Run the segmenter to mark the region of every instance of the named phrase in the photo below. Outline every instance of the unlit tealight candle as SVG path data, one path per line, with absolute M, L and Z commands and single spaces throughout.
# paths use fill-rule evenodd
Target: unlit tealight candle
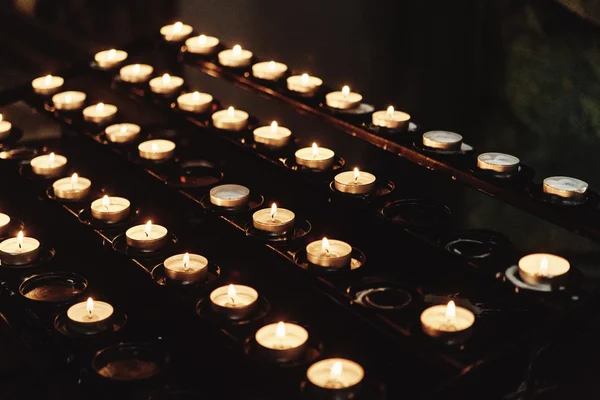
M 48 155 L 42 155 L 34 158 L 30 161 L 30 165 L 33 172 L 37 175 L 47 177 L 56 176 L 61 174 L 65 167 L 67 163 L 67 158 L 61 155 L 59 155 L 52 153 Z
M 76 110 L 82 108 L 84 103 L 86 99 L 86 94 L 82 92 L 76 91 L 67 91 L 55 94 L 52 98 L 52 101 L 56 109 L 63 111 L 67 111 Z
M 171 159 L 175 151 L 176 146 L 174 142 L 168 140 L 162 139 L 153 139 L 141 143 L 138 147 L 140 157 L 144 159 L 155 161 L 166 161 Z
M 326 95 L 326 104 L 330 107 L 338 109 L 349 109 L 354 108 L 358 106 L 362 100 L 362 97 L 359 93 L 351 92 L 349 86 L 344 86 L 341 91 L 337 91 L 331 92 Z
M 577 200 L 580 201 L 585 199 L 588 186 L 587 182 L 575 178 L 564 176 L 553 176 L 544 179 L 543 184 L 543 190 L 545 193 L 555 195 L 567 199 Z
M 169 42 L 177 42 L 181 41 L 191 34 L 193 30 L 191 26 L 178 21 L 173 24 L 166 25 L 161 28 L 160 32 L 164 39 Z
M 278 80 L 285 75 L 288 69 L 287 65 L 279 62 L 271 61 L 266 62 L 261 62 L 257 63 L 252 66 L 252 70 L 253 76 L 260 79 L 274 81 Z
M 145 64 L 133 64 L 125 66 L 120 69 L 120 79 L 125 82 L 132 83 L 138 83 L 145 82 L 149 80 L 154 70 L 152 66 Z
M 4 240 L 0 244 L 0 264 L 15 265 L 25 265 L 30 264 L 38 258 L 40 247 L 40 243 L 37 239 L 29 237 L 25 237 L 23 232 L 21 230 L 16 237 Z
M 445 131 L 430 131 L 423 134 L 422 141 L 424 146 L 436 149 L 447 150 L 460 150 L 462 143 L 463 137 L 459 134 L 453 132 Z
M 80 177 L 75 173 L 70 177 L 63 178 L 53 182 L 53 187 L 54 195 L 58 198 L 64 200 L 78 201 L 84 199 L 89 194 L 91 186 L 91 182 L 88 178 Z
M 63 86 L 64 82 L 63 78 L 59 76 L 46 75 L 46 76 L 36 78 L 32 82 L 32 86 L 35 92 L 35 93 L 46 96 L 49 95 L 54 94 L 59 88 Z
M 316 143 L 313 143 L 312 147 L 302 148 L 295 152 L 295 160 L 298 165 L 313 169 L 324 170 L 329 169 L 333 165 L 335 153 L 328 148 L 318 147 Z
M 84 120 L 97 124 L 104 123 L 112 119 L 116 114 L 118 109 L 115 105 L 109 104 L 105 104 L 101 102 L 87 107 L 83 111 Z
M 519 158 L 513 156 L 508 154 L 492 152 L 480 154 L 477 158 L 477 165 L 479 169 L 492 171 L 497 173 L 506 174 L 512 173 L 518 170 L 520 161 Z
M 128 56 L 127 52 L 121 50 L 111 49 L 107 50 L 101 51 L 95 54 L 94 59 L 100 68 L 105 69 L 109 69 L 114 67 L 118 65 L 124 61 Z
M 273 121 L 270 126 L 263 126 L 256 129 L 253 132 L 254 141 L 268 147 L 275 148 L 281 148 L 287 145 L 291 136 L 291 132 L 288 128 L 284 127 L 278 125 L 276 121 Z
M 220 41 L 215 37 L 204 35 L 203 34 L 198 36 L 192 37 L 187 39 L 185 43 L 188 52 L 194 54 L 201 54 L 205 55 L 208 54 L 212 54 L 216 49 Z
M 301 94 L 305 96 L 311 96 L 319 89 L 323 82 L 320 78 L 308 75 L 309 74 L 303 74 L 301 75 L 295 75 L 288 77 L 286 81 L 288 90 Z
M 565 277 L 570 269 L 570 263 L 565 259 L 556 255 L 541 253 L 536 253 L 525 256 L 519 260 L 518 265 L 520 278 L 525 282 L 531 285 L 550 284 Z
M 405 127 L 409 123 L 411 116 L 407 113 L 395 110 L 393 106 L 389 106 L 387 110 L 383 110 L 372 113 L 372 121 L 373 125 L 384 128 L 391 129 L 401 129 Z
M 126 241 L 127 245 L 142 251 L 156 251 L 165 245 L 168 240 L 168 230 L 164 227 L 160 225 L 154 225 L 150 220 L 144 225 L 139 225 L 129 228 L 126 232 Z
M 178 107 L 182 110 L 195 113 L 202 113 L 208 110 L 213 100 L 213 96 L 209 94 L 196 91 L 195 92 L 182 94 L 177 99 Z
M 106 137 L 110 142 L 117 143 L 127 143 L 132 141 L 136 139 L 141 131 L 141 127 L 139 125 L 130 123 L 121 123 L 108 126 L 105 130 Z
M 210 190 L 210 202 L 216 206 L 230 208 L 239 208 L 248 204 L 250 194 L 250 190 L 242 185 L 230 184 L 226 184 L 224 185 L 220 185 L 215 187 Z
M 208 260 L 203 256 L 196 254 L 185 253 L 172 256 L 166 259 L 163 263 L 166 275 L 169 279 L 186 284 L 201 282 L 206 280 L 208 276 Z
M 105 195 L 105 196 L 92 202 L 90 207 L 92 216 L 97 220 L 108 223 L 116 223 L 122 221 L 129 215 L 130 209 L 130 202 L 126 198 Z
M 151 79 L 149 83 L 152 92 L 159 94 L 164 94 L 168 95 L 173 94 L 179 90 L 183 86 L 184 80 L 180 77 L 176 76 L 172 76 L 168 74 L 163 74 L 162 76 Z
M 218 58 L 221 65 L 229 67 L 245 67 L 249 65 L 251 61 L 253 54 L 251 51 L 244 49 L 239 45 L 236 44 L 232 49 L 224 50 L 218 53 Z
M 376 178 L 374 175 L 363 171 L 359 171 L 357 167 L 352 171 L 347 171 L 337 174 L 334 179 L 334 187 L 340 192 L 352 194 L 367 194 L 371 192 L 375 186 Z
M 222 110 L 215 112 L 212 116 L 212 121 L 214 126 L 219 129 L 231 131 L 240 131 L 246 128 L 248 121 L 249 116 L 247 112 L 230 107 L 226 110 Z
M 283 234 L 293 228 L 295 220 L 295 214 L 289 210 L 277 207 L 274 202 L 270 208 L 264 209 L 255 212 L 252 217 L 254 227 L 259 230 L 275 234 Z
M 324 237 L 322 240 L 312 242 L 306 246 L 306 252 L 308 261 L 314 265 L 330 269 L 336 269 L 350 267 L 352 248 L 348 243 L 338 240 L 330 240 Z

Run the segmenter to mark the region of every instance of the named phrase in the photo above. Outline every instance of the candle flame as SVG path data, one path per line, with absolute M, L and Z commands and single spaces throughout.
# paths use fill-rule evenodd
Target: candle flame
M 355 167 L 353 171 L 354 176 L 354 180 L 355 182 L 359 179 L 360 175 L 360 173 L 359 169 Z
M 105 195 L 106 196 L 103 196 L 102 202 L 103 208 L 104 206 L 107 210 L 110 205 L 110 200 L 109 196 Z
M 312 146 L 312 152 L 314 157 L 317 157 L 319 153 L 319 148 L 317 144 L 315 143 L 313 143 Z
M 347 86 L 343 86 L 342 90 L 342 94 L 345 96 L 348 96 L 350 94 L 350 90 L 349 86 L 345 85 Z
M 51 167 L 52 167 L 55 161 L 55 153 L 52 152 L 48 157 L 48 166 Z
M 45 75 L 44 82 L 46 86 L 47 84 L 47 86 L 51 84 L 52 80 L 52 75 L 47 75 L 46 77 Z
M 144 231 L 146 235 L 146 237 L 148 237 L 152 230 L 152 223 L 149 219 L 145 226 Z
M 276 217 L 277 213 L 277 207 L 276 203 L 273 203 L 271 207 L 271 219 L 274 219 Z
M 162 81 L 164 85 L 166 85 L 170 83 L 171 79 L 170 75 L 166 73 L 162 76 Z
M 271 62 L 268 62 L 267 68 L 272 71 L 275 69 L 275 62 L 273 61 L 269 61 Z
M 183 27 L 183 23 L 179 21 L 178 21 L 173 24 L 172 32 L 174 33 L 178 33 L 182 31 Z
M 235 56 L 239 56 L 242 52 L 242 48 L 239 44 L 235 44 L 232 50 L 233 55 Z
M 104 109 L 104 103 L 101 102 L 96 105 L 96 111 L 98 112 L 102 112 Z
M 155 153 L 159 151 L 158 145 L 155 143 L 151 143 L 151 152 Z
M 228 117 L 233 118 L 235 114 L 235 110 L 234 107 L 230 106 L 227 111 L 227 113 Z
M 120 133 L 125 134 L 127 131 L 127 125 L 123 124 L 120 127 Z
M 276 327 L 275 336 L 280 339 L 285 337 L 286 335 L 286 330 L 284 322 L 279 321 Z
M 197 42 L 199 45 L 203 45 L 206 44 L 207 40 L 207 37 L 203 34 L 202 34 L 198 37 Z
M 454 301 L 449 301 L 449 302 L 447 305 L 445 313 L 446 318 L 451 321 L 455 319 L 456 315 L 456 307 Z
M 24 236 L 23 231 L 19 231 L 18 235 L 17 236 L 17 243 L 20 250 L 23 246 L 23 244 Z
M 329 240 L 325 237 L 323 237 L 322 242 L 322 249 L 323 253 L 329 253 L 330 249 L 330 245 Z
M 183 267 L 186 272 L 188 270 L 188 266 L 190 259 L 189 253 L 186 252 L 184 255 L 183 260 Z
M 110 49 L 107 54 L 107 58 L 110 60 L 114 59 L 116 56 L 116 50 L 114 49 Z
M 277 121 L 273 121 L 271 124 L 271 131 L 272 133 L 276 133 L 278 129 L 278 125 Z
M 235 286 L 232 284 L 231 283 L 228 287 L 227 294 L 231 301 L 231 303 L 235 304 L 235 299 L 237 296 L 237 292 Z
M 199 102 L 200 100 L 200 93 L 198 91 L 194 91 L 196 92 L 193 92 L 192 97 L 193 101 L 195 102 Z
M 309 75 L 305 73 L 301 75 L 301 84 L 305 86 L 308 85 L 309 81 Z
M 94 302 L 92 298 L 91 297 L 87 299 L 87 302 L 86 307 L 88 314 L 88 318 L 90 318 L 91 319 L 93 314 L 94 308 Z
M 135 64 L 133 67 L 133 72 L 134 74 L 138 74 L 139 73 L 141 69 L 141 65 L 139 64 Z
M 389 118 L 393 117 L 394 111 L 395 111 L 393 106 L 389 106 L 387 109 L 386 113 Z
M 74 173 L 71 178 L 71 183 L 72 189 L 75 189 L 76 185 L 77 187 L 78 179 L 78 174 L 76 173 Z
M 342 363 L 338 361 L 336 361 L 332 366 L 330 374 L 330 378 L 334 380 L 338 380 L 341 376 L 343 371 Z
M 548 270 L 548 261 L 546 257 L 545 258 L 544 256 L 540 262 L 539 275 L 544 276 L 547 274 Z
M 65 103 L 70 103 L 72 100 L 71 94 L 66 94 L 65 97 Z

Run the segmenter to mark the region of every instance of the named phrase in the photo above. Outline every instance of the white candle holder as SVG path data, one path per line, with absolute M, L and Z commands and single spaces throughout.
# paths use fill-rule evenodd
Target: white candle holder
M 334 158 L 335 154 L 331 149 L 316 146 L 314 143 L 313 146 L 299 149 L 295 153 L 295 160 L 297 165 L 308 168 L 318 170 L 329 170 L 333 165 L 335 160 Z
M 76 91 L 66 91 L 55 94 L 52 98 L 52 101 L 56 109 L 62 111 L 69 111 L 78 110 L 82 108 L 85 102 L 86 98 L 86 94 L 82 92 Z
M 279 235 L 285 234 L 294 228 L 295 218 L 295 214 L 289 210 L 281 208 L 277 208 L 275 204 L 271 208 L 263 209 L 255 212 L 252 217 L 254 227 L 259 230 L 270 234 Z
M 280 126 L 274 121 L 270 126 L 263 126 L 258 128 L 253 131 L 253 135 L 254 141 L 258 144 L 263 145 L 269 148 L 274 149 L 280 149 L 284 147 L 289 143 L 291 136 L 291 131 L 287 128 Z
M 232 184 L 227 184 L 223 185 L 217 186 L 210 190 L 210 201 L 212 205 L 225 208 L 234 208 L 236 209 L 246 207 L 248 204 L 250 196 L 250 190 L 244 186 Z
M 587 182 L 575 178 L 564 176 L 553 176 L 544 179 L 542 186 L 543 192 L 549 195 L 557 196 L 557 197 L 568 201 L 583 202 L 587 198 L 588 186 Z
M 52 186 L 55 197 L 60 200 L 77 201 L 81 201 L 87 197 L 91 188 L 91 182 L 89 179 L 82 177 L 78 177 L 76 173 L 73 176 L 60 179 L 54 182 Z
M 539 253 L 537 254 L 530 254 L 521 258 L 518 264 L 520 278 L 526 283 L 533 286 L 542 285 L 556 285 L 565 282 L 570 269 L 570 264 L 566 259 L 552 254 Z
M 117 106 L 110 104 L 99 103 L 92 105 L 85 108 L 82 113 L 85 121 L 90 122 L 96 124 L 103 124 L 108 122 L 112 120 L 115 116 L 118 110 Z
M 198 92 L 196 92 L 181 94 L 177 99 L 178 108 L 184 111 L 195 113 L 203 113 L 210 110 L 210 107 L 213 101 L 213 97 L 210 94 Z
M 437 305 L 430 307 L 423 311 L 420 317 L 421 326 L 424 333 L 433 338 L 437 338 L 444 341 L 448 344 L 453 344 L 460 343 L 470 337 L 472 327 L 475 322 L 475 315 L 470 310 L 457 306 L 452 300 L 446 305 Z
M 191 54 L 200 55 L 206 55 L 213 54 L 216 50 L 219 44 L 219 39 L 215 37 L 211 36 L 204 35 L 200 35 L 189 38 L 185 41 L 185 51 Z
M 114 313 L 114 309 L 112 305 L 106 302 L 98 301 L 94 301 L 88 298 L 88 301 L 78 303 L 71 306 L 67 311 L 68 320 L 74 331 L 84 334 L 92 335 L 100 333 L 105 331 L 112 330 L 112 318 Z
M 360 398 L 359 395 L 362 390 L 361 385 L 365 376 L 365 372 L 361 365 L 351 360 L 339 358 L 332 358 L 319 361 L 311 365 L 306 372 L 307 381 L 308 385 L 306 389 L 311 399 L 334 400 L 339 400 Z
M 280 322 L 266 325 L 261 328 L 255 333 L 254 338 L 257 345 L 256 349 L 259 357 L 272 362 L 285 363 L 297 360 L 305 354 L 309 337 L 308 331 L 304 327 L 292 323 Z
M 185 253 L 186 254 L 177 254 L 166 259 L 163 264 L 166 277 L 171 280 L 183 284 L 193 284 L 206 281 L 208 278 L 208 260 L 202 255 Z
M 220 64 L 227 67 L 241 68 L 249 66 L 253 57 L 253 53 L 249 50 L 243 49 L 238 45 L 236 45 L 231 49 L 224 50 L 218 53 L 218 59 Z
M 137 139 L 141 131 L 141 127 L 139 125 L 130 123 L 121 123 L 108 126 L 105 130 L 106 137 L 109 142 L 121 144 L 128 143 L 132 142 Z
M 12 123 L 4 119 L 3 115 L 1 113 L 0 116 L 0 140 L 4 140 L 8 138 L 11 134 L 13 130 L 13 128 Z
M 171 141 L 162 139 L 154 139 L 143 142 L 138 146 L 139 156 L 143 159 L 152 161 L 157 162 L 164 162 L 169 160 L 173 157 L 176 147 L 175 143 Z
M 49 96 L 55 94 L 64 84 L 64 79 L 59 76 L 45 75 L 47 76 L 39 77 L 33 80 L 31 84 L 34 91 L 36 93 L 43 96 Z
M 348 269 L 350 268 L 352 257 L 352 246 L 345 242 L 338 240 L 329 240 L 325 238 L 321 240 L 314 241 L 306 246 L 306 256 L 309 264 L 326 271 L 336 271 Z
M 10 225 L 11 219 L 7 214 L 1 213 L 0 214 L 0 237 L 3 237 L 7 232 Z
M 325 98 L 327 106 L 335 109 L 346 110 L 355 108 L 359 106 L 362 101 L 362 97 L 359 93 L 351 92 L 349 86 L 344 86 L 341 91 L 336 91 L 326 94 Z
M 156 94 L 167 95 L 175 95 L 182 87 L 185 81 L 180 77 L 176 76 L 172 76 L 168 74 L 163 74 L 162 76 L 151 79 L 149 83 L 150 88 L 152 92 Z
M 145 64 L 132 64 L 122 67 L 120 70 L 119 77 L 123 82 L 135 84 L 140 83 L 147 82 L 153 74 L 154 70 L 152 66 Z
M 40 252 L 40 242 L 34 238 L 22 236 L 22 232 L 19 232 L 18 236 L 14 238 L 10 238 L 0 242 L 0 264 L 3 264 L 17 266 L 21 266 L 31 264 L 37 260 Z
M 287 78 L 286 82 L 288 90 L 302 96 L 310 97 L 314 95 L 319 90 L 323 83 L 322 79 L 306 74 L 301 75 L 294 75 Z
M 125 234 L 126 242 L 127 246 L 138 251 L 147 252 L 151 252 L 159 250 L 167 244 L 169 240 L 168 230 L 164 227 L 160 225 L 154 225 L 147 223 L 148 224 L 134 226 L 128 229 Z
M 271 81 L 276 81 L 282 78 L 286 73 L 288 69 L 287 65 L 279 62 L 271 61 L 266 62 L 261 62 L 257 63 L 252 66 L 252 73 L 255 78 Z
M 213 312 L 227 319 L 234 320 L 246 320 L 252 317 L 256 309 L 259 298 L 257 291 L 249 286 L 239 285 L 228 285 L 220 287 L 212 291 L 210 295 L 210 300 Z
M 160 29 L 160 33 L 167 42 L 181 42 L 193 32 L 193 28 L 189 25 L 180 22 L 176 22 L 173 24 L 165 25 Z
M 519 171 L 520 159 L 508 154 L 493 152 L 481 153 L 477 158 L 477 167 L 482 170 L 505 175 L 513 174 Z
M 58 176 L 62 174 L 66 166 L 67 162 L 67 158 L 61 155 L 59 155 L 52 153 L 48 155 L 43 155 L 33 158 L 30 162 L 30 166 L 34 174 L 38 176 L 45 177 L 54 177 Z
M 97 220 L 105 223 L 112 224 L 120 222 L 124 220 L 129 216 L 130 210 L 130 202 L 125 198 L 113 196 L 105 196 L 92 202 L 90 208 L 92 217 Z
M 391 105 L 387 110 L 383 110 L 377 111 L 372 114 L 372 124 L 379 128 L 383 128 L 392 130 L 403 131 L 407 130 L 410 122 L 411 116 L 407 113 L 400 111 L 395 110 Z
M 111 49 L 107 50 L 101 51 L 95 54 L 94 59 L 98 67 L 105 70 L 113 68 L 117 66 L 123 62 L 128 57 L 128 53 L 122 50 Z
M 334 179 L 334 186 L 339 192 L 360 195 L 365 195 L 371 193 L 375 187 L 376 179 L 375 175 L 356 169 L 353 171 L 347 171 L 337 174 Z
M 249 116 L 247 112 L 229 107 L 228 109 L 215 112 L 212 116 L 212 122 L 215 127 L 219 129 L 224 130 L 238 132 L 243 130 L 247 127 Z
M 463 137 L 459 134 L 453 132 L 445 131 L 429 131 L 424 133 L 422 138 L 422 142 L 424 146 L 435 149 L 451 151 L 459 151 L 461 148 Z

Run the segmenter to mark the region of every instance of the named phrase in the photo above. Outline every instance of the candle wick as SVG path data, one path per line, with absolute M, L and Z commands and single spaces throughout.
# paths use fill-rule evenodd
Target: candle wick
M 234 297 L 230 297 L 231 303 L 233 305 L 237 304 L 236 303 Z
M 22 245 L 19 241 L 18 245 L 19 249 L 22 249 Z
M 144 232 L 146 236 L 147 239 L 149 236 L 148 232 Z

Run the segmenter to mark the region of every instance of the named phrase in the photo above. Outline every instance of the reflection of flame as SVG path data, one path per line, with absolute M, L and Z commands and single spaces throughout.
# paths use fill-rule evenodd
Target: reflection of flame
M 317 144 L 315 143 L 313 143 L 312 146 L 312 152 L 314 157 L 317 157 L 319 154 L 319 149 Z
M 278 123 L 275 121 L 273 121 L 271 125 L 271 131 L 272 133 L 276 133 L 278 129 Z
M 198 37 L 197 42 L 199 45 L 203 45 L 206 44 L 207 40 L 207 37 L 203 34 Z
M 146 237 L 148 237 L 152 230 L 152 223 L 150 219 L 146 224 L 144 230 Z
M 456 315 L 456 309 L 454 301 L 449 301 L 449 302 L 447 305 L 445 313 L 446 318 L 451 321 L 455 319 Z
M 111 60 L 115 58 L 116 56 L 116 50 L 114 49 L 110 49 L 112 50 L 109 50 L 107 54 L 107 58 Z
M 194 91 L 196 92 L 193 92 L 192 96 L 192 100 L 195 102 L 199 102 L 200 100 L 200 93 L 198 91 Z
M 546 257 L 543 257 L 540 262 L 539 275 L 544 276 L 547 274 L 548 270 L 548 261 Z
M 110 206 L 110 200 L 109 196 L 105 195 L 102 200 L 102 204 L 108 211 L 108 207 Z
M 284 322 L 279 322 L 276 327 L 275 334 L 276 337 L 279 338 L 284 338 L 286 335 L 286 330 Z
M 52 152 L 49 156 L 48 159 L 48 166 L 51 167 L 52 167 L 55 161 L 55 153 Z
M 388 117 L 393 117 L 394 111 L 394 107 L 392 106 L 390 106 L 388 107 L 386 112 Z
M 173 24 L 172 31 L 174 33 L 178 33 L 182 31 L 183 27 L 183 23 L 179 21 Z
M 304 86 L 308 85 L 309 81 L 309 75 L 305 73 L 301 75 L 301 82 Z
M 186 252 L 184 255 L 183 260 L 183 267 L 186 272 L 188 270 L 188 266 L 190 259 L 189 253 Z
M 228 287 L 227 293 L 229 298 L 230 298 L 232 304 L 235 304 L 236 301 L 235 300 L 237 296 L 237 292 L 235 286 L 232 284 L 231 283 Z
M 133 72 L 134 74 L 138 74 L 139 73 L 141 68 L 140 64 L 135 64 L 133 67 Z
M 70 103 L 72 100 L 71 94 L 67 94 L 66 96 L 65 94 L 65 103 Z
M 78 174 L 76 173 L 74 173 L 71 178 L 71 183 L 72 189 L 75 189 L 77 185 L 78 181 Z
M 94 302 L 92 298 L 90 296 L 87 301 L 86 307 L 88 314 L 88 318 L 90 318 L 91 319 L 93 314 L 94 308 Z
M 275 218 L 277 214 L 277 208 L 276 203 L 273 203 L 271 207 L 271 219 L 275 219 Z
M 330 249 L 330 245 L 329 240 L 325 237 L 323 237 L 322 242 L 322 251 L 325 253 L 329 253 Z
M 233 48 L 232 50 L 232 54 L 235 56 L 239 56 L 240 55 L 242 51 L 242 47 L 241 46 L 236 44 Z
M 269 61 L 271 62 L 268 62 L 267 68 L 272 71 L 275 69 L 275 62 L 273 61 Z
M 342 364 L 341 362 L 337 361 L 332 365 L 332 366 L 330 374 L 330 378 L 333 380 L 338 380 L 341 376 L 343 371 Z
M 152 143 L 151 146 L 151 150 L 154 154 L 155 153 L 159 151 L 159 148 L 157 144 L 156 143 Z
M 48 75 L 44 78 L 44 82 L 46 86 L 50 85 L 52 81 L 52 75 Z
M 360 176 L 360 172 L 358 168 L 354 168 L 353 172 L 354 178 L 355 183 L 357 180 L 358 182 L 358 180 Z
M 228 117 L 233 118 L 235 115 L 235 111 L 234 107 L 230 106 L 227 111 L 227 113 Z
M 342 90 L 342 94 L 345 96 L 348 96 L 350 94 L 350 90 L 349 86 L 345 85 L 347 86 L 343 86 Z
M 123 124 L 120 127 L 120 133 L 124 134 L 127 133 L 127 125 Z
M 17 243 L 20 250 L 23 246 L 23 244 L 24 236 L 23 231 L 19 231 L 18 235 L 17 236 Z
M 171 79 L 170 75 L 166 73 L 162 76 L 162 81 L 164 85 L 168 85 L 170 83 Z
M 96 105 L 96 112 L 100 113 L 101 112 L 104 110 L 104 103 L 101 102 Z

